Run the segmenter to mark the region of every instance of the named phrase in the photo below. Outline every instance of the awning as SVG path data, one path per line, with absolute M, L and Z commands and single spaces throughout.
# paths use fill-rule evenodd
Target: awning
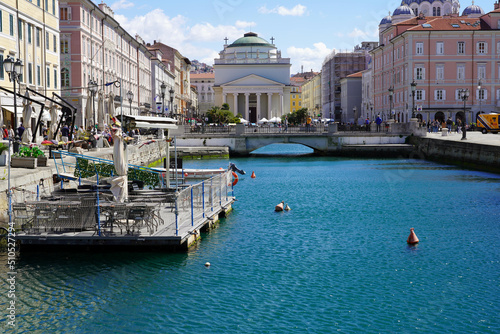
M 136 121 L 135 123 L 135 127 L 140 128 L 147 128 L 170 129 L 177 129 L 178 127 L 177 125 L 173 124 L 162 123 L 158 123 L 142 122 Z
M 153 128 L 164 129 L 177 129 L 177 120 L 172 118 L 166 117 L 137 116 L 124 115 L 123 117 L 126 124 L 127 122 L 131 127 L 144 128 L 150 128 L 155 129 Z M 120 119 L 120 117 L 117 118 Z
M 14 113 L 14 107 L 12 106 L 5 106 L 3 104 L 1 108 L 8 112 Z M 18 112 L 20 111 L 22 112 L 22 105 L 21 108 L 20 106 L 21 110 L 18 110 Z

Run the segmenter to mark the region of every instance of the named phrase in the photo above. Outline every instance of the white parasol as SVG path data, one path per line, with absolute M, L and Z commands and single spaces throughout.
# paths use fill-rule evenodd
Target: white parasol
M 113 92 L 110 92 L 108 96 L 108 111 L 109 119 L 110 119 L 115 116 L 115 112 L 114 99 L 115 96 Z
M 278 117 L 274 117 L 270 119 L 269 122 L 274 123 L 280 123 L 281 121 L 282 120 Z
M 92 102 L 92 98 L 89 90 L 88 89 L 87 100 L 85 109 L 85 113 L 86 127 L 89 128 L 91 123 L 90 122 L 93 118 Z
M 29 96 L 29 91 L 26 91 L 25 96 L 26 97 L 23 101 L 23 125 L 25 129 L 25 130 L 22 135 L 21 142 L 26 143 L 31 143 L 32 139 L 31 120 L 31 116 L 33 111 L 32 106 L 31 107 L 32 102 L 28 100 Z
M 124 141 L 123 135 L 121 129 L 115 126 L 112 129 L 114 143 L 113 152 L 113 160 L 116 172 L 118 176 L 113 178 L 111 181 L 111 189 L 110 189 L 113 194 L 116 201 L 122 203 L 127 199 L 128 195 L 128 179 L 127 175 L 128 169 L 128 163 L 126 157 Z
M 103 129 L 104 131 L 104 122 L 105 124 L 104 117 L 105 117 L 104 112 L 104 94 L 101 89 L 98 94 L 98 109 L 97 113 L 98 123 L 98 129 L 102 131 Z
M 246 124 L 250 122 L 244 119 L 245 118 L 240 118 L 240 122 L 243 124 Z
M 262 124 L 268 122 L 269 122 L 266 118 L 262 118 L 262 119 L 258 121 L 258 124 Z
M 58 118 L 57 105 L 52 103 L 50 107 L 50 113 L 51 121 L 50 130 L 50 134 L 49 139 L 51 140 L 55 140 L 56 138 L 56 132 L 58 123 L 57 120 Z

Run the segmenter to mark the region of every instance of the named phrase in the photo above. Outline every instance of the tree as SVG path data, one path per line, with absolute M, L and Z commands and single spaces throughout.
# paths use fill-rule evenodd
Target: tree
M 290 125 L 299 125 L 306 122 L 307 117 L 308 113 L 308 109 L 306 108 L 302 108 L 298 110 L 287 115 L 288 117 L 288 121 Z M 283 120 L 284 116 L 282 116 Z

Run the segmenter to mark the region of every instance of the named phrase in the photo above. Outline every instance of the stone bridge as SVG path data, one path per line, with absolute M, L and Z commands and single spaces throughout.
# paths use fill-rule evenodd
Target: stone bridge
M 320 131 L 308 132 L 303 128 L 289 128 L 286 132 L 281 128 L 249 128 L 241 124 L 236 125 L 233 130 L 226 130 L 216 133 L 190 132 L 190 128 L 185 129 L 180 126 L 180 131 L 173 132 L 169 135 L 176 137 L 177 145 L 195 147 L 199 146 L 212 147 L 228 146 L 231 156 L 247 156 L 257 149 L 272 144 L 300 144 L 313 149 L 315 155 L 353 155 L 376 156 L 393 156 L 410 155 L 413 146 L 406 144 L 406 138 L 411 135 L 420 136 L 425 136 L 426 130 L 418 127 L 418 123 L 394 123 L 379 133 L 374 126 L 370 131 L 337 131 L 336 123 Z

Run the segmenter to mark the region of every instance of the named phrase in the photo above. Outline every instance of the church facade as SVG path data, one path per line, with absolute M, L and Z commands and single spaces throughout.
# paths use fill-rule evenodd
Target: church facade
M 281 53 L 274 44 L 268 42 L 251 31 L 228 46 L 227 39 L 223 49 L 219 54 L 219 58 L 214 60 L 214 70 L 215 80 L 213 88 L 215 96 L 215 105 L 220 106 L 224 103 L 228 104 L 234 115 L 241 114 L 244 119 L 254 123 L 263 118 L 281 117 L 290 111 L 290 93 L 291 89 L 290 78 L 290 58 L 281 58 Z

